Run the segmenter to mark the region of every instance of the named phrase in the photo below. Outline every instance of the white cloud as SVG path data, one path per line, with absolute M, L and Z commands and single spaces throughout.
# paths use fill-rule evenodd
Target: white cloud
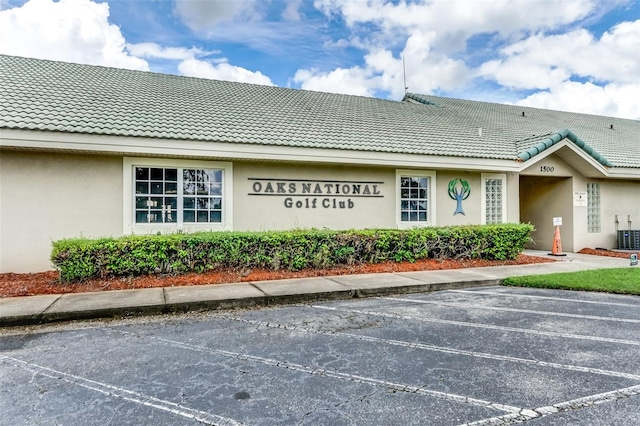
M 614 83 L 603 86 L 599 86 L 589 82 L 585 83 L 567 81 L 550 91 L 538 92 L 521 100 L 516 104 L 547 109 L 569 111 L 599 115 L 619 117 L 640 120 L 640 83 L 618 84 Z
M 176 60 L 180 60 L 191 59 L 200 56 L 212 54 L 219 54 L 219 51 L 213 51 L 209 52 L 195 47 L 190 48 L 178 47 L 164 47 L 156 43 L 146 42 L 145 43 L 127 44 L 127 50 L 133 55 L 139 57 L 156 58 Z
M 429 48 L 430 42 L 434 36 L 433 32 L 424 32 L 417 30 L 408 38 L 404 50 L 397 57 L 388 49 L 373 49 L 364 56 L 364 65 L 325 71 L 304 69 L 297 72 L 293 80 L 305 89 L 370 96 L 375 96 L 384 91 L 393 99 L 401 99 L 404 94 L 404 73 L 401 56 L 405 56 L 407 84 L 411 92 L 431 93 L 437 90 L 453 90 L 461 88 L 466 84 L 470 73 L 463 61 L 450 58 Z
M 285 11 L 282 14 L 283 19 L 287 21 L 300 21 L 302 17 L 299 9 L 302 5 L 302 0 L 291 0 L 286 3 Z
M 225 62 L 214 65 L 209 62 L 196 59 L 188 59 L 181 62 L 178 66 L 180 73 L 187 76 L 214 79 L 221 80 L 250 83 L 265 85 L 274 85 L 270 78 L 258 71 L 253 72 L 241 67 L 231 65 Z
M 6 54 L 99 65 L 141 70 L 148 70 L 147 61 L 129 55 L 125 49 L 125 40 L 117 26 L 109 23 L 109 7 L 107 3 L 96 3 L 90 0 L 30 0 L 22 6 L 0 11 L 0 52 Z
M 326 92 L 366 96 L 373 97 L 377 87 L 379 78 L 371 75 L 370 72 L 360 67 L 353 67 L 351 68 L 338 68 L 328 72 L 322 72 L 314 69 L 308 70 L 306 69 L 298 70 L 294 76 L 294 80 L 302 89 Z
M 452 51 L 463 49 L 465 41 L 474 34 L 484 33 L 489 34 L 498 33 L 504 38 L 527 31 L 534 31 L 572 23 L 587 16 L 596 6 L 595 0 L 579 0 L 554 2 L 552 7 L 545 1 L 521 1 L 503 0 L 481 1 L 460 1 L 440 0 L 420 2 L 405 2 L 393 3 L 381 0 L 363 1 L 341 0 L 315 0 L 315 6 L 329 16 L 340 15 L 350 27 L 355 27 L 359 24 L 374 24 L 385 33 L 411 33 L 413 29 L 420 29 L 424 31 L 433 31 L 437 36 L 433 41 L 433 46 L 443 50 Z
M 632 118 L 638 118 L 640 82 L 640 21 L 618 23 L 597 39 L 587 30 L 576 26 L 591 19 L 601 23 L 603 13 L 627 2 L 622 0 L 604 4 L 597 0 L 585 0 L 554 2 L 552 8 L 547 1 L 527 1 L 495 0 L 490 2 L 442 0 L 392 3 L 385 0 L 357 1 L 343 0 L 315 0 L 315 6 L 331 19 L 338 17 L 346 23 L 352 34 L 333 43 L 325 43 L 326 48 L 354 47 L 365 51 L 364 63 L 358 66 L 328 70 L 299 70 L 295 79 L 305 88 L 371 95 L 386 92 L 391 98 L 398 99 L 402 94 L 402 56 L 405 56 L 407 83 L 410 91 L 420 93 L 454 93 L 464 96 L 465 89 L 470 89 L 475 76 L 494 81 L 508 90 L 541 90 L 520 101 L 512 94 L 511 101 L 544 108 L 578 111 Z M 494 56 L 476 69 L 470 69 L 465 60 L 474 54 L 476 58 Z M 483 52 L 476 51 L 468 42 L 478 43 Z M 490 49 L 499 49 L 498 59 Z M 566 28 L 576 28 L 564 33 Z
M 240 18 L 247 20 L 259 19 L 260 15 L 259 8 L 260 4 L 254 0 L 217 0 L 213 1 L 195 0 L 176 0 L 175 7 L 177 14 L 188 27 L 195 31 L 203 31 L 210 30 L 218 24 L 224 22 L 228 22 Z
M 603 35 L 599 40 L 586 30 L 582 29 L 559 35 L 551 35 L 537 34 L 501 49 L 502 58 L 490 61 L 480 67 L 479 74 L 494 80 L 502 85 L 516 88 L 535 89 L 545 89 L 554 87 L 568 80 L 573 76 L 592 79 L 596 81 L 615 81 L 621 83 L 632 83 L 640 81 L 640 20 L 633 22 L 625 22 L 617 25 Z
M 552 8 L 544 7 L 544 3 L 535 1 L 515 2 L 508 0 L 496 0 L 489 2 L 445 1 L 411 2 L 392 3 L 384 0 L 361 1 L 339 0 L 316 0 L 314 5 L 332 19 L 339 15 L 351 30 L 351 37 L 339 40 L 333 47 L 337 48 L 346 44 L 365 51 L 364 64 L 348 68 L 341 67 L 333 70 L 319 70 L 305 69 L 299 70 L 294 79 L 304 88 L 337 92 L 373 95 L 385 91 L 391 98 L 398 99 L 404 94 L 402 55 L 405 59 L 407 83 L 410 91 L 429 94 L 438 91 L 457 91 L 468 85 L 473 74 L 462 58 L 455 57 L 454 53 L 465 51 L 467 41 L 476 34 L 498 34 L 501 38 L 513 37 L 534 29 L 548 28 L 573 22 L 588 15 L 595 7 L 592 0 L 580 0 L 569 2 L 560 2 Z
M 478 75 L 511 89 L 542 90 L 518 101 L 524 105 L 636 119 L 640 118 L 639 106 L 640 92 L 640 20 L 632 22 L 622 22 L 603 33 L 599 39 L 584 28 L 557 35 L 536 34 L 502 48 L 500 52 L 501 58 L 486 62 L 478 69 Z

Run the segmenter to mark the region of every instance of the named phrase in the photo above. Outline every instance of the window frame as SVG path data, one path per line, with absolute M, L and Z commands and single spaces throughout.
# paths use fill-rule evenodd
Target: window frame
M 396 225 L 398 229 L 406 229 L 418 227 L 436 226 L 436 172 L 428 170 L 404 169 L 396 169 L 395 190 L 395 195 L 394 199 L 395 203 L 396 221 Z M 428 178 L 427 191 L 427 220 L 422 222 L 420 221 L 401 221 L 401 180 L 403 177 Z
M 498 179 L 502 181 L 502 200 L 501 207 L 502 213 L 501 224 L 507 223 L 507 199 L 508 201 L 507 192 L 507 178 L 506 174 L 496 173 L 481 173 L 481 200 L 482 204 L 481 209 L 481 224 L 486 225 L 487 223 L 487 216 L 486 211 L 487 205 L 487 201 L 486 180 L 491 179 Z
M 131 157 L 123 157 L 123 234 L 127 235 L 134 234 L 149 234 L 171 232 L 190 232 L 210 230 L 215 231 L 228 231 L 233 229 L 233 163 L 201 160 L 189 160 Z M 184 196 L 182 189 L 178 187 L 178 220 L 174 223 L 136 223 L 136 209 L 135 202 L 136 192 L 135 187 L 136 183 L 135 172 L 135 167 L 170 168 L 178 169 L 179 174 L 185 169 L 222 170 L 222 222 L 201 222 L 187 223 L 181 222 L 183 211 L 182 201 Z

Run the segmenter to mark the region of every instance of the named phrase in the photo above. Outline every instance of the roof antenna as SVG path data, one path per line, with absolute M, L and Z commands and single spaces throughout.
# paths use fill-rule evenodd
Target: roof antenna
M 403 75 L 404 91 L 405 95 L 406 95 L 408 91 L 408 87 L 406 81 L 406 71 L 404 55 L 402 56 L 403 70 Z

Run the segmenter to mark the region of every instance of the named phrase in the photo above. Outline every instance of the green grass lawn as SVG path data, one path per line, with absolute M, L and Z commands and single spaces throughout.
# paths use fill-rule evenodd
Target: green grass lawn
M 503 281 L 504 285 L 528 287 L 562 289 L 597 291 L 613 293 L 629 294 L 640 295 L 640 267 L 629 267 L 627 268 L 605 269 L 592 270 L 569 273 L 560 273 L 544 275 L 536 275 L 508 278 Z

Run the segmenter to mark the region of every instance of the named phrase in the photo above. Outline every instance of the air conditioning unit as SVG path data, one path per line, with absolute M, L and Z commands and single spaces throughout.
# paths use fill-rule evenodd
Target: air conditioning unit
M 618 249 L 625 250 L 640 250 L 640 230 L 619 230 L 617 236 L 617 243 Z

